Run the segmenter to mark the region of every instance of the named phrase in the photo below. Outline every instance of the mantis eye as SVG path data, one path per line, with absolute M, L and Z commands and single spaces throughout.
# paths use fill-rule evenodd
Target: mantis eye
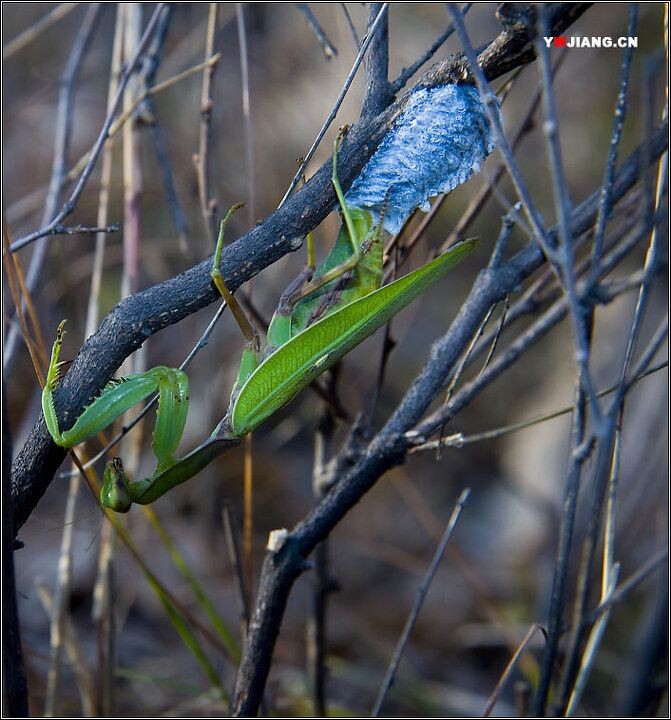
M 112 458 L 107 464 L 104 473 L 102 490 L 101 488 L 100 498 L 102 506 L 113 510 L 120 513 L 125 513 L 129 511 L 133 502 L 129 481 L 124 471 L 122 462 L 120 458 Z

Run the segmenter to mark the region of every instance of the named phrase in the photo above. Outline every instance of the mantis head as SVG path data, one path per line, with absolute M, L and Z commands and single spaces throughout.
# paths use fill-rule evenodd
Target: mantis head
M 106 466 L 103 477 L 103 485 L 100 494 L 101 505 L 120 513 L 125 513 L 129 511 L 133 502 L 130 483 L 124 471 L 122 462 L 120 458 L 116 457 L 109 460 Z

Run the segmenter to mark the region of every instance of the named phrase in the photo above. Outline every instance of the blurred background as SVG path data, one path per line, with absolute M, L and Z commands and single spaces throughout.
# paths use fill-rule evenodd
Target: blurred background
M 533 622 L 546 622 L 570 439 L 570 414 L 497 439 L 410 457 L 405 465 L 386 474 L 334 532 L 329 542 L 329 569 L 338 590 L 329 596 L 327 623 L 327 700 L 330 713 L 356 714 L 369 712 L 426 568 L 461 491 L 468 486 L 472 492 L 412 633 L 383 715 L 480 715 L 513 651 Z M 337 53 L 327 58 L 303 11 L 290 3 L 217 4 L 212 53 L 207 50 L 209 4 L 174 3 L 156 79 L 159 84 L 221 53 L 212 78 L 209 163 L 216 218 L 235 202 L 248 202 L 230 223 L 230 241 L 275 209 L 339 94 L 358 52 L 343 4 L 362 38 L 368 12 L 362 3 L 314 3 L 309 6 Z M 113 138 L 107 223 L 122 222 L 122 232 L 107 235 L 98 303 L 100 318 L 118 302 L 123 285 L 144 289 L 183 271 L 213 252 L 199 200 L 197 165 L 203 83 L 202 68 L 154 94 L 154 108 L 186 226 L 176 227 L 149 125 L 130 122 Z M 4 3 L 3 8 L 3 154 L 4 208 L 13 239 L 41 226 L 54 152 L 59 82 L 92 4 Z M 129 552 L 118 542 L 114 550 L 115 712 L 121 715 L 218 715 L 224 707 Z M 624 579 L 667 543 L 667 374 L 666 369 L 640 382 L 628 398 L 624 423 L 616 550 Z M 240 614 L 236 581 L 221 516 L 227 505 L 239 533 L 243 525 L 243 448 L 224 455 L 194 479 L 163 497 L 153 508 L 236 638 Z M 316 503 L 312 485 L 315 430 L 323 403 L 309 390 L 253 436 L 253 579 L 257 578 L 269 530 L 294 526 Z M 572 202 L 580 202 L 602 185 L 623 50 L 552 48 L 552 60 L 566 53 L 555 82 L 565 169 Z M 385 421 L 426 359 L 432 342 L 445 332 L 490 252 L 515 191 L 504 178 L 467 233 L 483 238 L 475 254 L 392 322 L 393 349 L 373 422 L 377 428 Z M 19 535 L 25 547 L 15 555 L 22 636 L 33 715 L 44 712 L 50 656 L 49 618 L 39 588 L 54 593 L 71 465 L 67 461 Z M 564 321 L 450 424 L 445 433 L 474 433 L 501 427 L 572 405 L 575 373 L 570 325 Z M 84 340 L 96 237 L 79 234 L 50 238 L 33 298 L 47 346 L 61 318 L 69 319 L 63 358 L 72 359 Z M 624 701 L 646 627 L 666 579 L 658 571 L 615 607 L 585 693 L 580 714 L 609 714 Z M 72 533 L 71 593 L 65 609 L 88 672 L 96 688 L 103 680 L 99 626 L 91 618 L 100 549 L 111 545 L 95 496 L 82 486 L 68 531 Z M 307 640 L 315 575 L 308 571 L 295 585 L 275 652 L 267 693 L 268 709 L 280 715 L 312 714 Z M 227 313 L 190 366 L 190 413 L 181 448 L 186 452 L 206 437 L 224 413 L 242 346 L 241 336 Z M 110 2 L 102 6 L 74 86 L 68 171 L 93 144 L 105 119 L 118 9 Z M 643 141 L 649 111 L 656 126 L 664 107 L 663 3 L 641 3 L 621 160 Z M 393 3 L 389 10 L 390 80 L 422 55 L 449 23 L 441 3 Z M 592 368 L 598 389 L 616 383 L 637 295 L 629 292 L 597 310 Z M 39 387 L 24 344 L 19 342 L 5 371 L 9 423 L 16 453 L 39 414 Z M 129 532 L 154 575 L 206 625 L 191 589 L 141 512 L 136 509 L 127 518 Z M 338 377 L 339 396 L 351 415 L 369 410 L 383 339 L 380 332 L 345 358 Z M 499 161 L 494 152 L 481 173 L 449 195 L 404 270 L 421 265 L 441 245 Z M 144 367 L 180 365 L 215 313 L 212 306 L 147 340 L 139 361 Z M 519 145 L 518 162 L 547 224 L 556 222 L 546 148 L 540 121 Z M 300 250 L 262 272 L 250 285 L 255 307 L 268 319 L 280 293 L 304 265 Z M 626 36 L 628 6 L 596 2 L 567 34 Z M 533 63 L 518 76 L 503 106 L 506 132 L 512 137 L 538 88 L 539 72 Z M 328 158 L 338 126 L 358 120 L 364 88 L 362 69 L 307 170 L 308 177 Z M 543 640 L 537 632 L 527 657 L 502 696 L 493 714 L 512 714 L 526 683 L 535 681 Z M 129 281 L 123 272 L 124 186 L 136 192 L 137 278 Z M 65 651 L 55 713 L 82 715 L 82 682 Z M 475 3 L 465 19 L 474 47 L 486 43 L 500 32 L 493 4 Z M 152 473 L 151 415 L 120 452 L 136 459 L 137 474 Z M 99 163 L 70 221 L 96 226 L 102 172 Z M 662 277 L 655 283 L 640 342 L 645 342 L 666 312 L 667 288 Z M 231 689 L 236 665 L 201 633 L 201 641 L 225 687 Z M 319 253 L 324 256 L 336 236 L 339 219 L 333 214 L 315 231 Z M 250 116 L 244 114 L 239 12 L 244 17 Z M 127 11 L 146 24 L 155 5 L 124 3 Z M 4 318 L 5 347 L 14 322 L 11 296 L 5 291 Z M 622 273 L 642 266 L 643 244 L 623 264 Z M 437 51 L 432 63 L 460 49 L 454 36 Z M 341 422 L 333 438 L 334 451 L 347 432 Z M 521 248 L 527 238 L 515 232 L 509 250 Z M 18 254 L 27 269 L 31 247 Z

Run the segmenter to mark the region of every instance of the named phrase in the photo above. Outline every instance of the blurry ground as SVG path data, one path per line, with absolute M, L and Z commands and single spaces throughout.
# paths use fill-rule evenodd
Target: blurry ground
M 405 653 L 397 685 L 383 711 L 392 714 L 480 714 L 510 655 L 509 643 L 518 644 L 531 623 L 546 618 L 571 420 L 566 416 L 500 439 L 434 455 L 412 456 L 406 465 L 387 474 L 333 534 L 329 545 L 333 572 L 341 591 L 331 596 L 328 623 L 329 701 L 334 711 L 362 713 L 369 711 L 420 581 L 458 495 L 467 485 L 473 491 Z M 339 54 L 327 62 L 305 21 L 292 4 L 257 4 L 246 6 L 254 141 L 255 220 L 274 210 L 333 103 L 357 54 L 339 3 L 312 5 Z M 14 238 L 38 228 L 50 172 L 58 82 L 85 9 L 80 6 L 3 63 L 4 205 Z M 116 573 L 119 684 L 115 702 L 119 714 L 217 714 L 222 708 L 197 696 L 208 686 L 134 564 L 120 545 Z M 640 383 L 629 398 L 625 425 L 617 552 L 625 578 L 664 544 L 667 533 L 667 379 L 665 371 Z M 156 504 L 157 511 L 230 627 L 238 628 L 237 598 L 219 513 L 225 498 L 242 525 L 242 451 L 229 454 Z M 618 84 L 621 50 L 570 49 L 555 84 L 571 199 L 580 201 L 600 185 Z M 256 572 L 269 530 L 297 523 L 314 503 L 311 485 L 313 434 L 320 403 L 310 391 L 254 435 Z M 448 432 L 487 430 L 572 404 L 574 370 L 570 329 L 564 323 L 456 420 Z M 504 210 L 494 197 L 470 232 L 484 238 L 477 254 L 393 322 L 394 350 L 376 417 L 382 422 L 426 357 L 430 343 L 445 330 L 492 246 Z M 54 585 L 68 480 L 58 477 L 20 534 L 26 548 L 16 555 L 20 610 L 33 714 L 43 713 L 50 628 L 35 587 Z M 238 40 L 234 4 L 221 2 L 216 47 L 222 54 L 213 85 L 212 184 L 221 209 L 248 199 Z M 157 96 L 157 109 L 189 227 L 190 253 L 195 260 L 208 255 L 192 157 L 197 150 L 201 79 L 199 73 Z M 81 236 L 52 239 L 36 306 L 48 340 L 61 317 L 70 320 L 64 356 L 72 358 L 81 344 L 93 245 L 91 238 Z M 613 613 L 584 701 L 585 712 L 609 713 L 620 699 L 646 616 L 650 612 L 660 583 L 656 574 Z M 206 436 L 224 411 L 241 346 L 239 334 L 227 316 L 191 367 L 191 408 L 182 448 L 189 449 Z M 267 697 L 278 714 L 310 714 L 305 641 L 312 578 L 307 573 L 295 586 L 276 651 Z M 141 288 L 162 281 L 192 264 L 178 249 L 151 144 L 146 137 L 142 160 Z M 96 666 L 96 638 L 90 615 L 101 523 L 95 500 L 84 491 L 76 511 L 71 614 L 93 673 Z M 77 91 L 71 163 L 90 147 L 103 121 L 114 23 L 114 6 L 106 6 Z M 393 4 L 390 11 L 391 79 L 413 62 L 443 30 L 448 14 L 440 3 Z M 641 141 L 644 131 L 642 78 L 646 61 L 662 47 L 662 3 L 642 4 L 622 159 Z M 203 60 L 207 4 L 177 4 L 158 78 L 163 80 Z M 631 294 L 598 311 L 594 374 L 599 388 L 616 381 L 635 298 Z M 38 388 L 24 347 L 6 378 L 13 441 L 19 449 L 38 412 Z M 341 377 L 342 398 L 352 413 L 364 409 L 376 376 L 381 337 L 376 336 L 346 358 Z M 146 365 L 178 365 L 213 315 L 211 307 L 146 342 Z M 518 159 L 542 213 L 554 217 L 543 135 L 535 132 L 525 140 Z M 192 605 L 189 593 L 140 513 L 133 512 L 128 523 L 151 568 L 173 592 Z M 279 293 L 304 264 L 301 252 L 264 271 L 253 283 L 254 303 L 268 316 Z M 478 176 L 450 196 L 428 233 L 416 266 L 446 237 L 483 179 Z M 626 35 L 627 5 L 597 3 L 570 31 L 580 35 Z M 503 108 L 507 130 L 514 131 L 538 83 L 537 69 L 526 68 Z M 3 4 L 4 44 L 48 12 L 51 4 Z M 111 235 L 105 261 L 102 312 L 117 303 L 121 270 L 121 235 Z M 359 77 L 308 171 L 308 177 L 329 155 L 335 126 L 357 120 L 363 88 Z M 466 21 L 475 46 L 498 33 L 493 5 L 475 4 Z M 98 178 L 96 174 L 78 205 L 75 221 L 94 224 Z M 78 694 L 70 671 L 61 680 L 59 712 L 79 714 Z M 122 220 L 121 152 L 117 141 L 110 221 Z M 656 327 L 666 305 L 666 288 L 657 287 L 642 334 Z M 337 232 L 332 216 L 316 232 L 323 252 Z M 232 221 L 231 240 L 249 227 L 244 210 Z M 349 3 L 350 11 L 361 35 L 365 24 L 362 5 Z M 235 669 L 220 657 L 216 661 L 229 687 Z M 514 712 L 510 689 L 494 714 Z M 454 37 L 435 55 L 437 60 L 459 48 Z M 661 111 L 660 79 L 655 88 L 655 119 Z M 148 441 L 141 468 L 152 472 Z M 501 192 L 512 201 L 512 188 L 503 182 Z M 540 658 L 541 638 L 531 647 Z

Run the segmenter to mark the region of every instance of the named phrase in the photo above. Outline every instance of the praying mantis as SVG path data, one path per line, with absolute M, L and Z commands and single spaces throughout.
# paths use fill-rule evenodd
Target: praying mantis
M 245 344 L 227 413 L 207 440 L 183 457 L 174 457 L 185 426 L 188 408 L 188 377 L 183 370 L 161 366 L 124 378 L 112 380 L 84 410 L 70 429 L 61 432 L 52 396 L 59 383 L 62 364 L 59 360 L 65 320 L 59 325 L 42 394 L 42 408 L 49 433 L 58 445 L 70 449 L 102 431 L 131 407 L 158 392 L 158 406 L 151 444 L 157 463 L 151 477 L 132 482 L 126 475 L 120 458 L 111 458 L 106 465 L 100 497 L 102 506 L 118 512 L 127 512 L 133 504 L 149 504 L 198 473 L 211 461 L 287 404 L 317 377 L 382 326 L 449 271 L 474 248 L 475 239 L 465 240 L 418 269 L 382 287 L 383 270 L 383 215 L 377 224 L 371 212 L 347 204 L 337 176 L 337 154 L 340 134 L 334 143 L 332 179 L 343 220 L 335 245 L 323 263 L 316 270 L 313 263 L 285 290 L 269 326 L 265 348 L 261 348 L 260 337 L 224 282 L 219 269 L 226 225 L 239 204 L 232 207 L 221 223 L 211 274 L 212 280 L 232 312 L 244 336 Z

